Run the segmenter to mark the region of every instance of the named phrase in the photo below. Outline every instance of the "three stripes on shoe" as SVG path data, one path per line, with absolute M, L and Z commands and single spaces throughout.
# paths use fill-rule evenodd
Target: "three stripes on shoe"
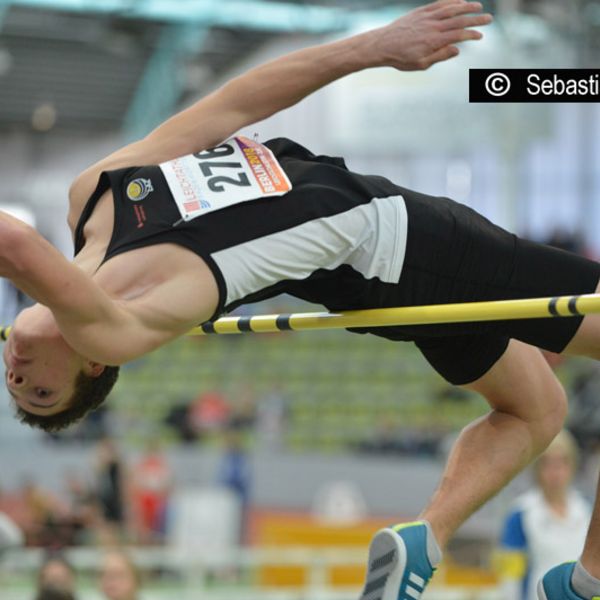
M 408 579 L 410 583 L 406 584 L 405 594 L 405 598 L 400 600 L 419 600 L 424 590 L 426 583 L 424 579 L 415 573 L 410 572 Z M 373 561 L 370 566 L 370 571 L 373 572 L 380 570 L 394 561 L 397 550 L 394 549 L 378 558 Z M 387 573 L 367 583 L 363 591 L 363 598 L 383 588 L 386 583 L 390 573 Z M 375 597 L 371 600 L 381 600 L 381 597 Z

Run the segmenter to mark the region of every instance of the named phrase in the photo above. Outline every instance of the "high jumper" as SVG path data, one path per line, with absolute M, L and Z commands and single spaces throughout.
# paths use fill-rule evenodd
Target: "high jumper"
M 298 51 L 251 70 L 163 123 L 144 138 L 107 156 L 80 174 L 70 187 L 68 223 L 73 234 L 75 256 L 70 262 L 33 229 L 6 214 L 0 213 L 0 273 L 38 303 L 19 313 L 3 351 L 7 386 L 23 422 L 51 431 L 66 427 L 100 404 L 115 383 L 119 365 L 137 358 L 240 305 L 285 293 L 319 303 L 333 311 L 597 293 L 600 265 L 592 261 L 518 238 L 468 208 L 445 197 L 433 197 L 396 185 L 385 178 L 349 172 L 342 158 L 316 155 L 291 140 L 280 138 L 261 143 L 233 136 L 238 130 L 290 106 L 337 79 L 363 69 L 386 66 L 405 71 L 426 69 L 459 54 L 456 44 L 483 37 L 475 28 L 493 21 L 479 2 L 441 0 L 421 6 L 386 26 L 347 39 Z M 414 341 L 429 363 L 449 382 L 481 393 L 490 405 L 490 413 L 464 428 L 449 457 L 441 483 L 416 522 L 384 529 L 373 538 L 362 600 L 394 600 L 420 596 L 441 557 L 441 550 L 459 526 L 547 447 L 562 426 L 568 408 L 565 392 L 537 348 L 600 359 L 600 315 L 571 318 L 351 329 L 401 341 Z M 600 504 L 598 499 L 581 560 L 549 571 L 539 589 L 542 600 L 600 597 Z

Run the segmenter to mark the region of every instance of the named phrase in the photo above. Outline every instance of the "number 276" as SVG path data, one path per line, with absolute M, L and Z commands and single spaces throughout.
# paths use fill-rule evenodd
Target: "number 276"
M 228 162 L 209 160 L 216 158 L 223 158 L 234 153 L 233 149 L 227 145 L 222 146 L 194 154 L 196 158 L 203 159 L 207 162 L 199 162 L 198 166 L 205 177 L 208 177 L 207 182 L 210 189 L 215 192 L 226 192 L 225 185 L 227 184 L 239 187 L 249 187 L 251 184 L 246 174 L 239 171 L 236 173 L 237 179 L 232 177 L 214 174 L 212 170 L 219 169 L 242 169 L 242 164 L 238 162 Z

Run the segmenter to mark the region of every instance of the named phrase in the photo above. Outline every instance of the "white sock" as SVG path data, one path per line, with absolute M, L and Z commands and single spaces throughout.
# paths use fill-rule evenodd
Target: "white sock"
M 576 564 L 572 573 L 571 582 L 573 589 L 578 595 L 586 599 L 591 600 L 595 597 L 600 597 L 600 580 L 592 576 L 583 566 L 580 560 Z
M 426 525 L 427 531 L 427 553 L 429 561 L 432 567 L 436 567 L 440 563 L 442 559 L 442 552 L 438 543 L 435 537 L 432 527 L 428 521 L 423 520 L 422 522 Z

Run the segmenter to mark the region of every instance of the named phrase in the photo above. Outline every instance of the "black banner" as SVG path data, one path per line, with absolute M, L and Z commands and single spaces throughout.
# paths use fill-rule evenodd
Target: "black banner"
M 469 93 L 469 101 L 474 103 L 481 102 L 493 102 L 497 103 L 512 102 L 522 103 L 543 102 L 573 102 L 577 103 L 588 102 L 600 102 L 600 70 L 596 69 L 469 69 L 470 86 Z

